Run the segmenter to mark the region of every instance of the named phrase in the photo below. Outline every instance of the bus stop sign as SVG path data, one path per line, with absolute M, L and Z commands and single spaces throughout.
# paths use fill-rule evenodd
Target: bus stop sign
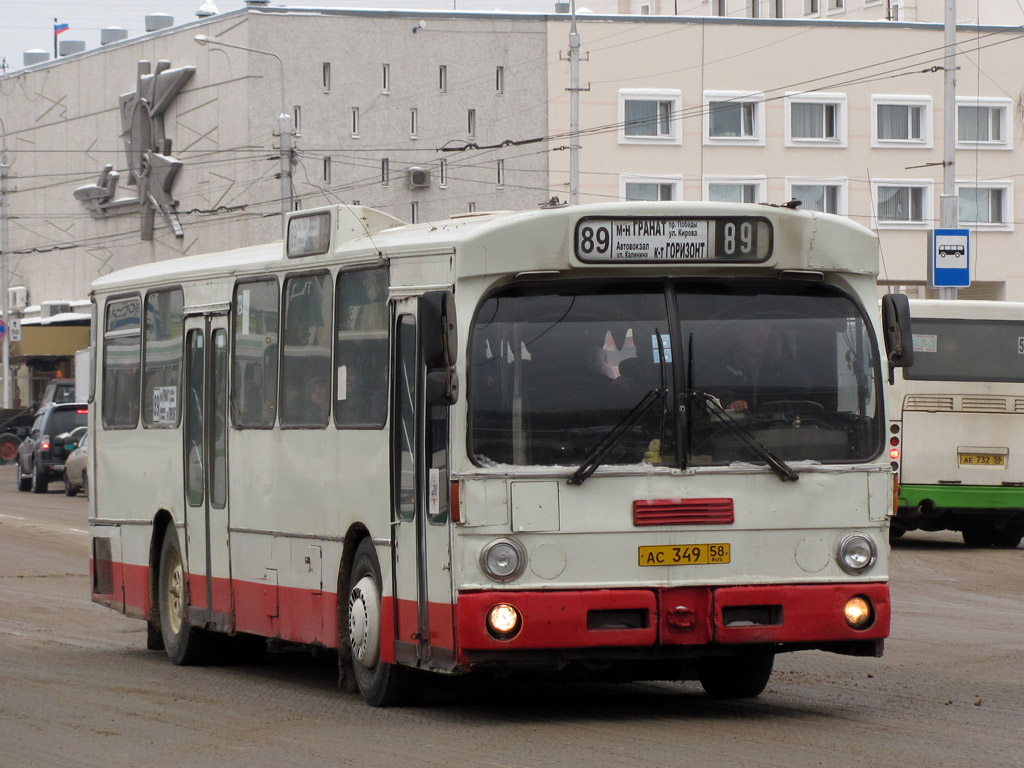
M 936 288 L 965 288 L 970 286 L 969 262 L 970 260 L 969 229 L 935 229 L 930 236 L 929 281 L 930 286 Z

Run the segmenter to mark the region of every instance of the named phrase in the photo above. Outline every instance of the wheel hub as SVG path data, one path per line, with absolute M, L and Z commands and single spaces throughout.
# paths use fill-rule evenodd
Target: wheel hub
M 379 591 L 372 576 L 366 574 L 351 589 L 349 599 L 349 637 L 353 660 L 369 670 L 375 667 L 379 658 L 380 612 L 380 598 Z

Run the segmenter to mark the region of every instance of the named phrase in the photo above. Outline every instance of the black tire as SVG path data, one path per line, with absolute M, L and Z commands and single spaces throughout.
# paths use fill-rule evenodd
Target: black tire
M 88 477 L 87 472 L 83 471 L 82 480 L 82 492 L 84 497 L 89 498 L 89 490 Z
M 965 546 L 973 548 L 986 548 L 994 545 L 995 531 L 988 527 L 978 526 L 979 527 L 967 528 L 962 531 L 962 536 Z
M 48 492 L 49 481 L 38 463 L 34 463 L 30 482 L 31 484 L 31 492 L 39 494 L 44 494 Z
M 376 708 L 404 704 L 411 695 L 407 669 L 380 661 L 381 599 L 381 571 L 372 540 L 364 539 L 357 548 L 350 576 L 348 602 L 348 643 L 351 649 L 353 673 L 359 690 L 365 701 Z
M 699 672 L 699 680 L 706 693 L 713 698 L 724 699 L 753 698 L 763 692 L 771 676 L 774 662 L 774 653 L 769 651 L 753 653 L 736 657 L 718 657 L 705 660 L 701 665 Z
M 188 594 L 185 571 L 177 534 L 174 524 L 169 524 L 166 529 L 161 548 L 158 578 L 158 595 L 162 636 L 167 654 L 174 664 L 185 666 L 204 663 L 209 660 L 212 647 L 211 639 L 208 633 L 201 629 L 193 628 L 190 624 L 188 614 Z
M 20 442 L 17 437 L 10 433 L 0 434 L 0 464 L 16 461 L 18 448 Z
M 77 495 L 78 491 L 77 487 L 73 486 L 68 475 L 65 470 L 63 477 L 64 487 L 66 496 L 72 497 Z
M 20 461 L 16 466 L 16 478 L 19 491 L 26 492 L 30 490 L 31 486 L 31 477 L 22 477 Z
M 1012 549 L 1017 548 L 1024 536 L 1024 532 L 1019 528 L 1011 528 L 1013 527 L 993 532 L 992 537 L 993 547 Z

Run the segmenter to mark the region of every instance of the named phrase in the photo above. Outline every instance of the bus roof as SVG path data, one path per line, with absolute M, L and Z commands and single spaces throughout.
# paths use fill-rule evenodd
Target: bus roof
M 685 261 L 582 263 L 573 256 L 576 226 L 581 218 L 688 218 L 753 216 L 768 220 L 774 232 L 773 253 L 767 261 L 743 266 L 785 270 L 834 271 L 874 276 L 878 268 L 877 236 L 848 218 L 779 206 L 697 202 L 620 202 L 569 206 L 518 212 L 504 211 L 454 216 L 446 220 L 409 225 L 373 209 L 357 206 L 333 206 L 290 214 L 289 220 L 329 211 L 333 219 L 330 252 L 287 259 L 282 241 L 216 253 L 184 257 L 126 268 L 94 280 L 93 291 L 104 293 L 201 276 L 255 275 L 287 264 L 297 269 L 339 262 L 355 265 L 414 256 L 453 254 L 459 249 L 468 253 L 456 264 L 459 276 L 589 267 L 620 268 L 625 266 L 664 272 L 677 268 L 722 269 L 722 262 Z

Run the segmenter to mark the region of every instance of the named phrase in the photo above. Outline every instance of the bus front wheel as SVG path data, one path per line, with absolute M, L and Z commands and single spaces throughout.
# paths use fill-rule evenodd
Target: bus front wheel
M 715 657 L 703 661 L 699 670 L 699 680 L 706 693 L 711 697 L 722 699 L 753 698 L 763 692 L 772 674 L 774 659 L 774 652 L 760 652 L 734 657 Z
M 353 562 L 348 599 L 348 635 L 353 671 L 360 693 L 370 705 L 382 707 L 403 703 L 408 694 L 405 669 L 380 661 L 381 609 L 381 570 L 372 540 L 368 538 L 359 543 Z
M 168 524 L 162 543 L 159 564 L 159 606 L 162 637 L 167 654 L 174 664 L 186 666 L 201 663 L 207 659 L 210 643 L 209 635 L 203 630 L 192 628 L 188 616 L 188 598 L 186 576 L 177 533 L 174 524 Z

